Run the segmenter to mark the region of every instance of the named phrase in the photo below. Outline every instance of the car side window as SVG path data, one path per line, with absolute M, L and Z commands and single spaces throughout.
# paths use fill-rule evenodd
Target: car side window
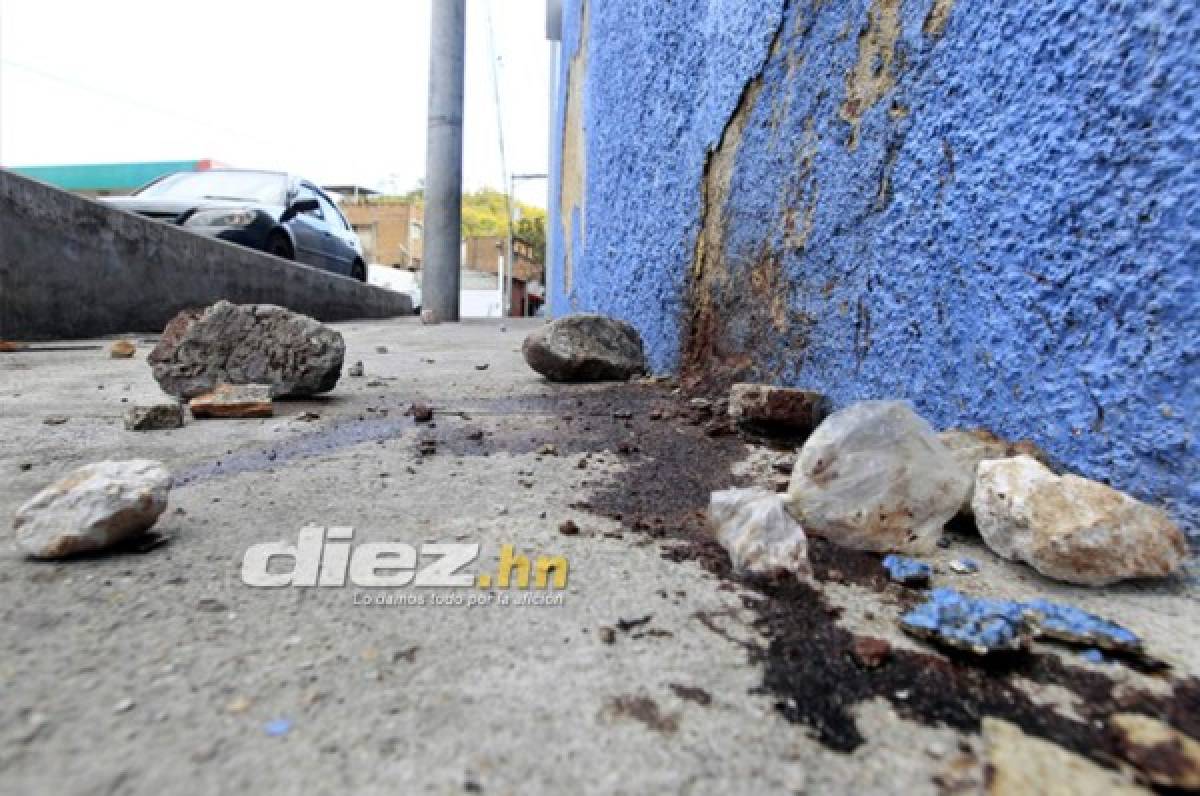
M 345 222 L 337 208 L 322 194 L 317 194 L 317 198 L 323 212 L 323 216 L 331 228 L 335 228 L 345 227 Z
M 318 208 L 311 211 L 307 211 L 302 215 L 307 215 L 319 219 L 325 219 L 326 217 L 321 204 L 322 199 L 312 188 L 302 182 L 298 185 L 296 199 L 315 199 L 318 203 Z

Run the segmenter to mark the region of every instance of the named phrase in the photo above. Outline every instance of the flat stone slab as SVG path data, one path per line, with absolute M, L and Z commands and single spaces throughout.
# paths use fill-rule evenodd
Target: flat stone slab
M 273 404 L 271 398 L 271 388 L 267 385 L 219 385 L 215 390 L 192 398 L 189 404 L 192 414 L 198 418 L 257 418 L 273 416 Z

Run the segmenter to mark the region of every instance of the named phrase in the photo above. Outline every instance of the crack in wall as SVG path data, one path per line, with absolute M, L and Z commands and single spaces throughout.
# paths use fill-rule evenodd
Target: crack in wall
M 724 354 L 719 350 L 724 326 L 718 299 L 729 285 L 731 278 L 725 251 L 725 239 L 728 220 L 727 205 L 737 155 L 745 129 L 763 88 L 765 72 L 780 51 L 791 0 L 785 0 L 768 52 L 756 74 L 745 84 L 715 148 L 709 151 L 700 182 L 701 216 L 689 278 L 687 309 L 688 319 L 681 365 L 686 378 L 698 377 L 716 362 L 725 370 L 740 372 L 750 368 L 753 359 L 747 354 Z M 760 274 L 751 284 L 775 284 L 778 280 L 766 279 Z

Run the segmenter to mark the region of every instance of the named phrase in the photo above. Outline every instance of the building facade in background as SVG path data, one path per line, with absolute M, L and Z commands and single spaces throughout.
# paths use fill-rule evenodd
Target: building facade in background
M 1194 535 L 1200 528 L 1200 218 L 1195 203 L 1200 193 L 1200 47 L 1200 17 L 1192 3 L 1170 0 L 1137 3 L 1061 0 L 855 0 L 844 2 L 701 0 L 681 6 L 632 0 L 564 0 L 560 39 L 552 148 L 549 286 L 552 312 L 597 311 L 627 319 L 640 329 L 655 370 L 680 370 L 687 381 L 716 388 L 740 378 L 822 389 L 838 406 L 869 398 L 905 398 L 938 427 L 986 427 L 1010 439 L 1031 438 L 1071 469 L 1163 506 Z
M 368 262 L 402 268 L 420 268 L 423 260 L 423 207 L 420 203 L 382 195 L 365 189 L 347 190 L 347 186 L 325 186 L 327 190 L 337 193 L 342 199 L 339 205 L 362 242 Z

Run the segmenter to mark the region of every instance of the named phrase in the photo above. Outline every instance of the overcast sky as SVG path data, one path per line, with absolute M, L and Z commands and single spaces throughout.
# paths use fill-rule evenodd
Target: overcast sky
M 415 186 L 424 173 L 430 4 L 440 0 L 291 0 L 207 0 L 201 3 L 153 0 L 0 0 L 0 164 L 8 166 L 214 158 L 234 166 L 289 170 L 326 184 L 352 182 L 400 191 Z M 468 0 L 464 174 L 467 189 L 502 185 L 487 22 L 489 6 L 494 25 L 509 172 L 545 173 L 547 165 L 548 44 L 544 37 L 544 0 Z M 545 182 L 540 180 L 518 191 L 523 200 L 545 205 Z

